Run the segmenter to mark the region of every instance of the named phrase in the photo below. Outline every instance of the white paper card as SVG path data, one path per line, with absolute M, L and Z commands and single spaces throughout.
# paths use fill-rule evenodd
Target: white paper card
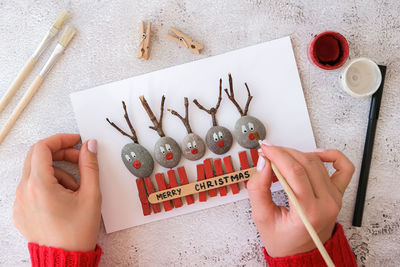
M 243 82 L 248 82 L 251 93 L 254 97 L 250 105 L 248 114 L 258 118 L 267 126 L 267 138 L 276 145 L 288 146 L 304 151 L 311 151 L 315 149 L 315 142 L 293 52 L 290 36 L 272 41 L 237 50 L 216 56 L 107 84 L 71 94 L 71 99 L 77 123 L 83 140 L 98 139 L 98 157 L 100 169 L 100 183 L 103 196 L 102 213 L 107 233 L 171 217 L 188 213 L 247 198 L 247 193 L 242 182 L 240 193 L 234 195 L 228 190 L 228 196 L 208 198 L 207 202 L 199 202 L 196 195 L 194 204 L 188 206 L 183 198 L 184 205 L 167 212 L 163 210 L 159 213 L 143 216 L 134 176 L 127 170 L 122 161 L 120 153 L 123 146 L 132 140 L 123 136 L 106 122 L 105 118 L 108 118 L 129 133 L 129 129 L 124 119 L 121 99 L 126 102 L 130 118 L 138 136 L 139 142 L 152 153 L 154 144 L 159 137 L 156 132 L 148 128 L 152 124 L 141 104 L 139 96 L 143 94 L 158 118 L 160 110 L 160 101 L 163 93 L 166 97 L 165 108 L 172 108 L 184 115 L 183 97 L 189 97 L 190 103 L 189 107 L 190 121 L 193 131 L 203 137 L 212 124 L 210 115 L 198 109 L 191 100 L 196 99 L 207 108 L 215 106 L 218 97 L 219 79 L 223 78 L 223 88 L 228 88 L 228 73 L 232 74 L 236 99 L 243 108 L 248 96 Z M 217 114 L 219 124 L 233 130 L 234 125 L 240 114 L 223 92 L 223 100 Z M 186 133 L 186 129 L 180 120 L 165 110 L 163 125 L 165 135 L 173 137 L 179 144 Z M 196 163 L 183 159 L 178 166 L 185 166 L 190 183 L 196 180 Z M 238 152 L 244 150 L 235 141 L 230 151 L 224 156 L 231 155 L 235 170 L 239 169 Z M 155 186 L 154 173 L 167 171 L 156 163 L 152 179 Z M 203 159 L 217 157 L 208 150 Z M 273 191 L 281 189 L 280 184 L 276 183 L 272 186 Z

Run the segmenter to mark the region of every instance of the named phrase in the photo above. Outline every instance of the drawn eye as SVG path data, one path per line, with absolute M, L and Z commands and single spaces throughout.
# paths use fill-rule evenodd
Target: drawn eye
M 223 139 L 223 135 L 221 131 L 219 131 L 218 134 L 220 139 Z
M 136 154 L 133 152 L 131 152 L 131 154 L 132 158 L 136 158 Z
M 254 131 L 254 124 L 250 122 L 248 123 L 249 129 L 250 131 Z
M 245 125 L 242 125 L 241 127 L 242 133 L 247 133 L 248 130 L 247 129 Z
M 128 162 L 131 162 L 133 160 L 128 156 L 130 155 L 125 154 L 125 157 Z
M 169 144 L 165 144 L 166 150 L 169 152 L 173 151 L 172 150 L 170 145 Z
M 217 133 L 213 133 L 213 138 L 216 143 L 217 141 L 218 143 L 219 139 L 217 135 Z
M 166 154 L 166 152 L 164 148 L 165 147 L 160 147 L 162 146 L 159 147 L 162 154 Z
M 187 142 L 187 147 L 190 149 L 192 149 L 192 146 L 190 142 L 188 144 Z
M 193 147 L 196 148 L 197 148 L 197 146 L 196 141 L 191 142 L 193 143 Z

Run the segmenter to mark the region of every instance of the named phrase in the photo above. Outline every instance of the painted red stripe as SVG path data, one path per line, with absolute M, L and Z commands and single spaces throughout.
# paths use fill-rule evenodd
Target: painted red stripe
M 173 170 L 168 170 L 167 173 L 169 180 L 170 187 L 173 188 L 178 186 L 176 178 L 175 171 Z M 177 208 L 182 207 L 182 202 L 181 198 L 175 198 L 174 200 L 173 198 L 174 207 Z
M 257 165 L 258 160 L 259 156 L 257 149 L 255 148 L 256 149 L 251 149 L 250 151 L 251 157 L 253 164 L 254 167 L 258 166 Z
M 151 211 L 145 188 L 145 186 L 142 178 L 137 178 L 136 181 L 137 188 L 139 195 L 139 197 L 141 204 L 144 217 L 151 214 Z
M 249 164 L 246 151 L 242 151 L 240 152 L 239 153 L 239 157 L 241 168 L 242 170 L 247 169 L 249 168 Z M 245 181 L 245 187 L 247 187 L 247 181 Z
M 222 168 L 222 163 L 221 159 L 218 158 L 214 160 L 214 167 L 216 174 L 216 176 L 219 176 L 224 174 L 223 167 Z M 227 194 L 227 189 L 225 185 L 224 187 L 220 187 L 219 190 L 221 196 L 226 196 Z
M 159 191 L 161 191 L 167 189 L 167 187 L 164 179 L 164 175 L 161 173 L 157 173 L 155 176 Z M 165 211 L 168 211 L 172 209 L 173 208 L 171 202 L 169 201 L 166 201 L 162 202 Z
M 189 183 L 188 181 L 186 172 L 184 167 L 180 167 L 176 170 L 178 171 L 178 175 L 182 185 L 188 184 Z M 193 195 L 189 195 L 185 197 L 186 201 L 187 204 L 189 205 L 194 203 L 195 202 L 194 197 Z
M 230 173 L 234 172 L 233 166 L 232 164 L 231 157 L 229 156 L 224 158 L 223 159 L 225 167 L 226 173 Z M 235 184 L 231 184 L 230 186 L 233 194 L 235 194 L 239 193 L 240 189 L 238 184 L 236 182 Z
M 204 165 L 206 177 L 207 179 L 210 178 L 214 177 L 213 169 L 211 161 L 211 159 L 208 159 L 204 160 Z M 209 195 L 210 197 L 214 197 L 217 196 L 217 190 L 215 189 L 210 189 L 209 191 L 208 189 Z
M 276 173 L 273 173 L 272 182 L 274 183 L 279 181 L 275 174 Z
M 204 166 L 203 164 L 199 164 L 196 166 L 197 170 L 197 181 L 200 181 L 205 179 Z M 207 195 L 205 191 L 199 193 L 199 200 L 200 202 L 204 202 L 207 201 Z
M 146 177 L 145 179 L 144 177 L 145 188 L 146 186 L 146 191 L 147 191 L 149 195 L 155 192 L 154 190 L 154 186 L 152 182 L 150 177 Z M 161 211 L 161 207 L 160 207 L 159 203 L 155 203 L 157 204 L 151 204 L 152 210 L 155 212 L 153 213 L 157 213 Z

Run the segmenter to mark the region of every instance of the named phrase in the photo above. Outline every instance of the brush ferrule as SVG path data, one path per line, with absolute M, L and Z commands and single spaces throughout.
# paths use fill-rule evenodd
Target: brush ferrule
M 57 35 L 58 31 L 55 27 L 50 28 L 50 29 L 42 40 L 40 44 L 37 48 L 35 52 L 33 53 L 32 58 L 35 58 L 37 61 L 39 58 L 49 45 L 52 39 Z
M 64 49 L 65 49 L 61 44 L 57 43 L 57 44 L 53 51 L 48 60 L 40 72 L 39 76 L 45 77 L 49 72 L 55 64 L 59 58 L 63 53 Z

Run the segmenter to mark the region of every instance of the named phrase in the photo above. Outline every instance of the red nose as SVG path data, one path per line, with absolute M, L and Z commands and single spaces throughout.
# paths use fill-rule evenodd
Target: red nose
M 250 140 L 254 140 L 254 136 L 253 133 L 250 133 L 248 136 L 248 137 Z
M 222 140 L 220 140 L 217 144 L 219 148 L 222 148 L 224 145 L 224 141 Z
M 198 149 L 195 148 L 191 150 L 192 155 L 193 154 L 197 154 L 198 153 Z
M 141 165 L 140 161 L 136 160 L 133 162 L 133 166 L 135 169 L 139 169 L 141 166 Z
M 166 154 L 165 158 L 168 160 L 174 159 L 173 158 L 173 154 L 170 152 Z

